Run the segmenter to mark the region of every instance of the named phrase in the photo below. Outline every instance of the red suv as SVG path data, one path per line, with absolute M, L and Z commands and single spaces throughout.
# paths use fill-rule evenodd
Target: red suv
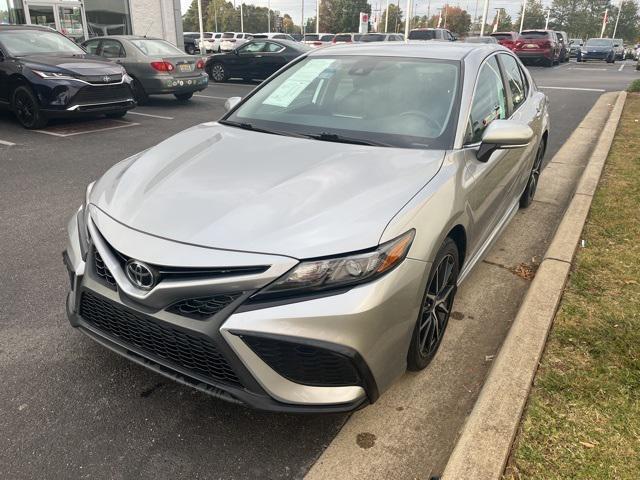
M 489 35 L 496 39 L 499 44 L 511 50 L 515 50 L 516 42 L 518 38 L 518 33 L 514 32 L 496 32 Z
M 513 50 L 521 60 L 525 60 L 529 59 L 542 62 L 544 66 L 550 67 L 558 63 L 560 59 L 561 47 L 560 43 L 555 32 L 548 30 L 527 30 L 522 31 L 515 43 L 515 47 Z

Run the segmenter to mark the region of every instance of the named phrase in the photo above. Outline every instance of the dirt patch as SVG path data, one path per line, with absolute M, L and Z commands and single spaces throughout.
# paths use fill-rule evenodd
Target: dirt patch
M 366 432 L 362 433 L 359 433 L 356 438 L 356 443 L 360 448 L 367 449 L 371 448 L 375 445 L 376 437 L 374 434 Z

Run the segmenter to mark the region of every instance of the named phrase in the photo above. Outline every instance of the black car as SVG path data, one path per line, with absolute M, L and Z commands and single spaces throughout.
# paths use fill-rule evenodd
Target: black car
M 286 40 L 264 39 L 257 39 L 245 43 L 231 52 L 216 54 L 209 57 L 205 65 L 205 69 L 210 79 L 216 82 L 224 82 L 231 78 L 241 78 L 245 80 L 260 79 L 265 79 L 294 59 L 312 49 L 304 44 Z
M 578 53 L 577 60 L 579 62 L 585 62 L 588 60 L 603 60 L 609 63 L 615 63 L 615 51 L 613 39 L 603 38 L 589 38 Z
M 131 80 L 122 66 L 94 57 L 63 35 L 47 27 L 29 26 L 0 26 L 0 105 L 10 109 L 25 128 L 42 128 L 49 119 L 94 114 L 105 114 L 110 117 L 123 117 L 129 109 L 136 107 L 131 88 Z

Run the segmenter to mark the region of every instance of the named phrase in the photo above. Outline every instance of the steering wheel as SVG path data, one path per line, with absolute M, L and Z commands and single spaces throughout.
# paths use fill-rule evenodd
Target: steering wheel
M 415 110 L 412 110 L 401 113 L 399 116 L 400 117 L 412 116 L 420 118 L 430 125 L 436 132 L 440 132 L 442 129 L 442 125 L 438 122 L 432 117 L 421 111 Z

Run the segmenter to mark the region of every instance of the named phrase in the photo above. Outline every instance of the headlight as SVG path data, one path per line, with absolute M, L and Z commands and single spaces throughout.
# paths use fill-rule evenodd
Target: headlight
M 88 231 L 88 224 L 89 214 L 88 209 L 90 201 L 90 195 L 95 182 L 93 182 L 88 185 L 86 189 L 84 202 L 81 209 L 78 213 L 78 223 L 79 241 L 83 260 L 85 260 L 91 243 L 91 240 Z
M 35 70 L 32 70 L 35 74 L 42 78 L 47 79 L 55 79 L 72 80 L 76 80 L 75 78 L 67 74 L 62 73 L 58 72 L 51 72 Z
M 373 251 L 337 257 L 303 261 L 279 279 L 253 297 L 262 299 L 273 296 L 294 295 L 317 292 L 351 286 L 371 281 L 389 272 L 403 261 L 407 254 L 415 235 L 413 229 L 392 240 L 381 245 Z

